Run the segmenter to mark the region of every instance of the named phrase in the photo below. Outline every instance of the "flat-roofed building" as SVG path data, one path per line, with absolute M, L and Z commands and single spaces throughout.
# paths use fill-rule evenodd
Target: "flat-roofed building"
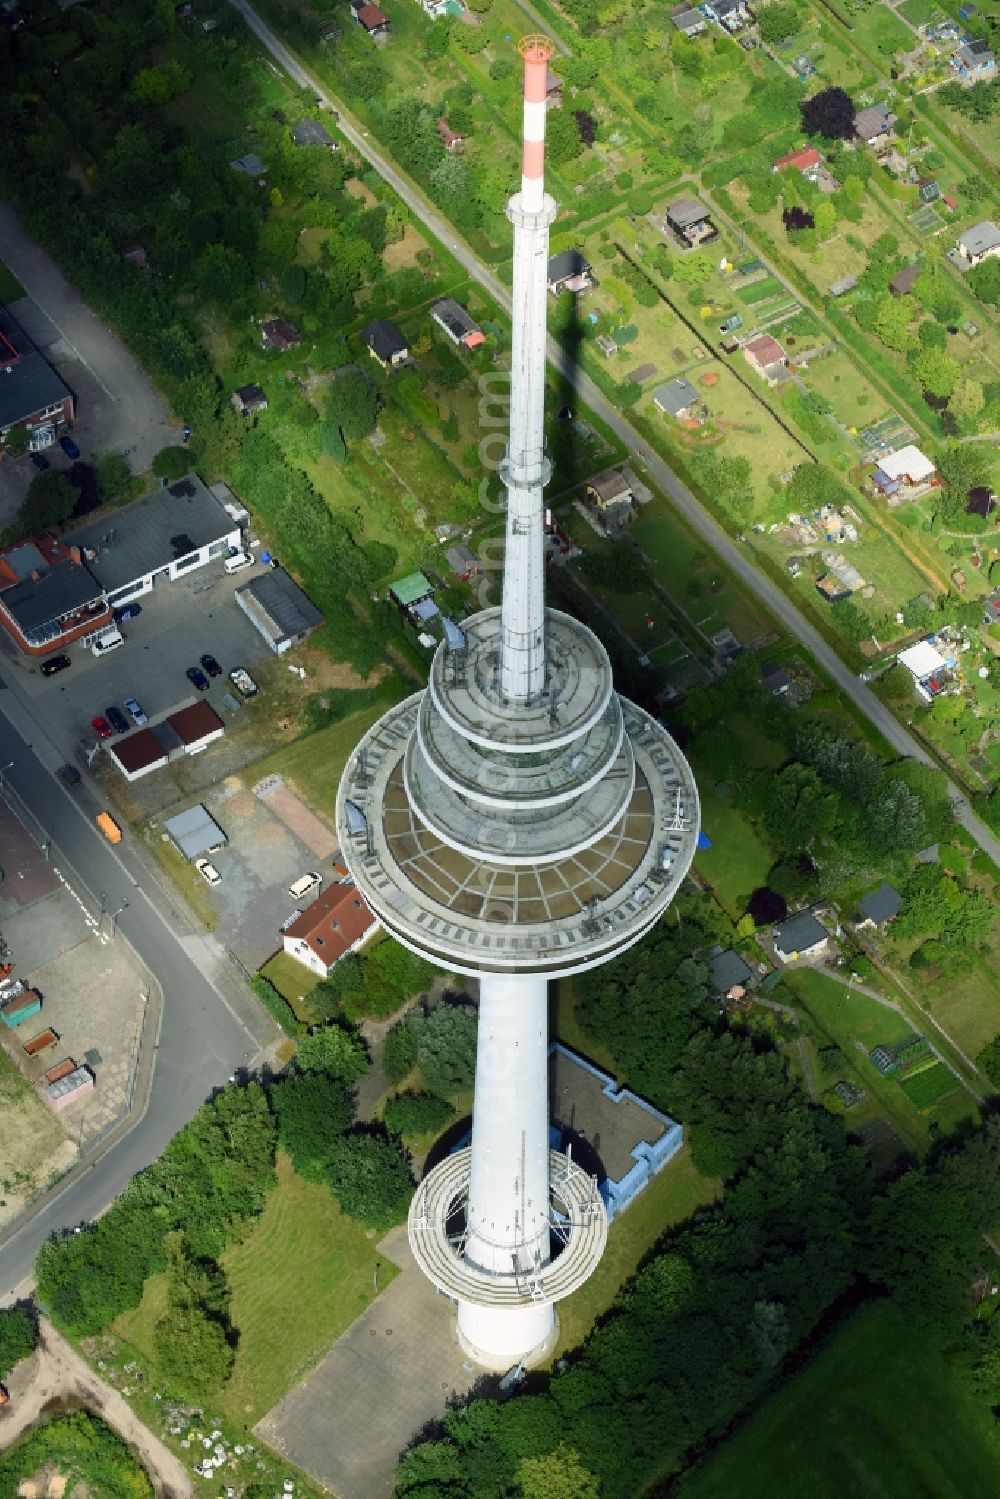
M 282 654 L 304 639 L 324 622 L 323 614 L 282 567 L 272 567 L 268 571 L 237 589 L 234 596 L 237 604 L 275 653 Z

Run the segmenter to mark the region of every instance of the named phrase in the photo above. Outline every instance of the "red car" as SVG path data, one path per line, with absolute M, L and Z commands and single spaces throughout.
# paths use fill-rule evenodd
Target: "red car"
M 101 740 L 111 738 L 113 731 L 106 719 L 102 716 L 95 716 L 91 721 L 91 725 Z

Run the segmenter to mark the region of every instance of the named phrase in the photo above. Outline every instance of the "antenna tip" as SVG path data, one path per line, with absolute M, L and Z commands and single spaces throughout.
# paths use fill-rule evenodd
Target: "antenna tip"
M 544 34 L 530 34 L 520 39 L 517 45 L 519 53 L 526 62 L 535 63 L 546 62 L 555 54 L 556 46 L 553 40 Z

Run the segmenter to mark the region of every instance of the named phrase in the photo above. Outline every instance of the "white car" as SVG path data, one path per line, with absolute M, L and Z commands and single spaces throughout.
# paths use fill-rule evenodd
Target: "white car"
M 246 551 L 237 551 L 228 556 L 224 562 L 224 573 L 231 575 L 253 564 L 254 560 L 252 554 Z
M 206 858 L 200 858 L 195 861 L 195 867 L 209 885 L 213 886 L 221 882 L 221 875 L 215 866 Z

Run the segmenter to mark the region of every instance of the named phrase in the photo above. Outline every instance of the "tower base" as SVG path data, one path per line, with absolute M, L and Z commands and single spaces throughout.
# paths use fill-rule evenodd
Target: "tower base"
M 524 1307 L 487 1307 L 459 1301 L 456 1332 L 461 1349 L 479 1366 L 492 1372 L 502 1373 L 521 1362 L 527 1369 L 543 1362 L 552 1352 L 558 1339 L 559 1325 L 555 1308 L 550 1302 Z

